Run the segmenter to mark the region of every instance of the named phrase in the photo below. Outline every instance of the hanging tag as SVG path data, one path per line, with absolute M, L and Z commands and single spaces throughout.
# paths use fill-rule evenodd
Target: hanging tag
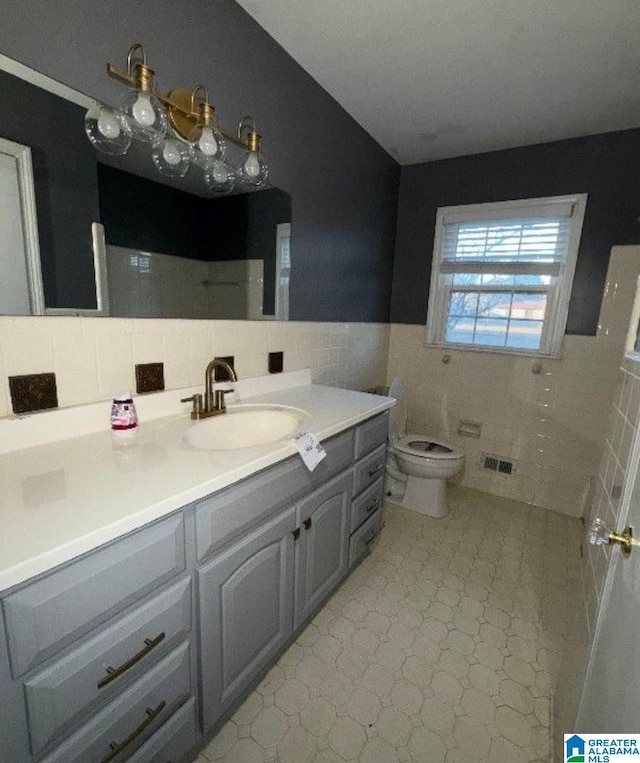
M 326 452 L 315 435 L 307 432 L 302 432 L 292 438 L 292 442 L 297 449 L 309 471 L 313 471 L 316 467 L 326 456 Z

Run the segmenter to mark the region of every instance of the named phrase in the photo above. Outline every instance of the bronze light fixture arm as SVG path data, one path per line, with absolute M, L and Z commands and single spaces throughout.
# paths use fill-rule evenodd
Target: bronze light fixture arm
M 125 71 L 117 68 L 108 62 L 106 68 L 108 76 L 123 84 L 135 88 L 143 92 L 151 92 L 158 97 L 160 97 L 159 93 L 155 92 L 154 79 L 155 72 L 147 65 L 146 52 L 141 44 L 135 43 L 130 48 L 127 55 L 127 67 Z M 138 58 L 134 55 L 139 51 Z
M 137 42 L 129 48 L 126 71 L 107 62 L 106 69 L 108 76 L 122 84 L 153 95 L 165 106 L 171 127 L 178 136 L 186 140 L 195 128 L 211 125 L 215 120 L 215 109 L 209 100 L 207 89 L 201 84 L 192 90 L 185 88 L 176 88 L 164 94 L 157 90 L 155 84 L 155 72 L 147 64 L 146 54 L 142 45 Z M 255 122 L 252 117 L 246 116 L 241 119 L 237 131 L 233 133 L 217 124 L 217 128 L 226 140 L 245 150 L 253 151 L 258 150 L 261 139 L 255 129 Z

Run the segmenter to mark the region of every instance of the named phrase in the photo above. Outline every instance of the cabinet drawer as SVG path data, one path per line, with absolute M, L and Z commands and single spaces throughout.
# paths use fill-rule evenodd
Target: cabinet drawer
M 367 456 L 357 463 L 354 469 L 354 484 L 353 495 L 356 496 L 382 476 L 384 477 L 386 462 L 386 444 L 383 444 Z
M 119 763 L 129 758 L 134 750 L 169 718 L 175 709 L 190 697 L 190 664 L 188 643 L 183 643 L 95 716 L 77 732 L 45 759 L 44 763 L 108 763 L 112 761 Z
M 178 763 L 185 759 L 187 753 L 193 750 L 196 742 L 196 725 L 195 700 L 191 699 L 172 716 L 130 759 L 127 763 Z
M 131 675 L 155 662 L 169 644 L 185 638 L 191 627 L 191 588 L 189 579 L 181 581 L 159 595 L 151 598 L 133 612 L 121 618 L 44 671 L 25 683 L 25 694 L 30 722 L 32 752 L 38 752 L 62 733 L 73 727 L 78 715 L 92 704 L 111 697 L 130 681 Z
M 289 459 L 216 494 L 196 504 L 196 537 L 197 559 L 202 559 L 237 535 L 254 527 L 256 523 L 308 492 L 351 464 L 353 459 L 353 430 L 349 430 L 323 442 L 327 455 L 313 472 L 309 471 L 298 456 Z
M 381 477 L 356 498 L 353 500 L 351 508 L 351 524 L 350 531 L 353 532 L 358 527 L 382 505 L 384 479 Z
M 357 426 L 355 432 L 355 458 L 358 459 L 365 455 L 378 446 L 386 442 L 388 433 L 388 413 L 385 412 Z
M 378 537 L 382 527 L 382 509 L 378 509 L 358 530 L 352 534 L 350 541 L 349 566 L 350 568 L 370 552 L 374 543 Z
M 14 593 L 3 600 L 3 605 L 13 676 L 21 675 L 129 605 L 185 568 L 185 553 L 183 520 L 181 514 L 152 525 L 83 558 Z

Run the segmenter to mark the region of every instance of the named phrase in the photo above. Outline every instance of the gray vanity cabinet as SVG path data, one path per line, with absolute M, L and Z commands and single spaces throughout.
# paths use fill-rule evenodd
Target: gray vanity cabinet
M 174 714 L 194 699 L 194 651 L 192 581 L 188 569 L 184 512 L 179 512 L 100 548 L 16 589 L 1 600 L 0 641 L 0 763 L 97 763 L 125 761 L 156 733 L 163 733 L 167 722 L 187 740 L 190 724 L 174 721 Z M 195 745 L 195 734 L 191 735 L 191 748 Z
M 295 586 L 295 625 L 296 629 L 309 618 L 327 596 L 339 583 L 347 571 L 349 544 L 350 507 L 352 486 L 351 470 L 332 481 L 302 501 L 297 508 L 297 524 L 301 532 L 296 545 Z
M 0 763 L 185 763 L 306 623 L 354 565 L 370 551 L 381 529 L 387 414 L 383 413 L 323 441 L 327 458 L 311 473 L 297 456 L 285 460 L 5 593 L 0 600 Z
M 293 631 L 293 576 L 295 545 L 296 508 L 290 507 L 199 568 L 197 574 L 199 595 L 202 686 L 202 711 L 205 732 L 212 727 L 232 701 L 251 684 L 254 678 L 287 641 Z
M 206 734 L 290 639 L 293 633 L 310 617 L 346 574 L 349 557 L 349 542 L 353 481 L 350 467 L 264 524 L 198 569 L 203 720 Z M 270 484 L 271 469 L 249 482 Z M 303 468 L 298 458 L 290 462 L 296 472 Z M 243 499 L 238 499 L 238 510 L 242 511 Z

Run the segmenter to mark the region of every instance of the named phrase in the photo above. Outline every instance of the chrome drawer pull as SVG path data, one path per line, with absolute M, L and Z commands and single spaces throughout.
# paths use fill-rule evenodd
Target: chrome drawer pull
M 378 536 L 381 530 L 377 530 L 367 541 L 364 542 L 364 546 L 367 547 L 373 543 L 376 539 Z
M 147 717 L 143 721 L 135 730 L 120 743 L 114 742 L 110 742 L 110 751 L 108 755 L 101 760 L 101 763 L 108 763 L 116 757 L 138 737 L 159 715 L 166 706 L 166 702 L 162 701 L 155 709 L 147 708 L 145 711 Z
M 379 506 L 379 499 L 377 499 L 367 507 L 366 507 L 364 512 L 369 513 Z
M 385 464 L 381 464 L 372 469 L 369 469 L 368 473 L 369 477 L 373 477 L 376 473 L 382 470 Z
M 117 668 L 106 667 L 107 675 L 98 681 L 97 688 L 100 689 L 104 687 L 124 673 L 133 666 L 163 641 L 165 637 L 165 633 L 161 632 L 157 637 L 152 640 L 148 638 L 144 640 L 145 646 L 136 654 L 127 661 Z

